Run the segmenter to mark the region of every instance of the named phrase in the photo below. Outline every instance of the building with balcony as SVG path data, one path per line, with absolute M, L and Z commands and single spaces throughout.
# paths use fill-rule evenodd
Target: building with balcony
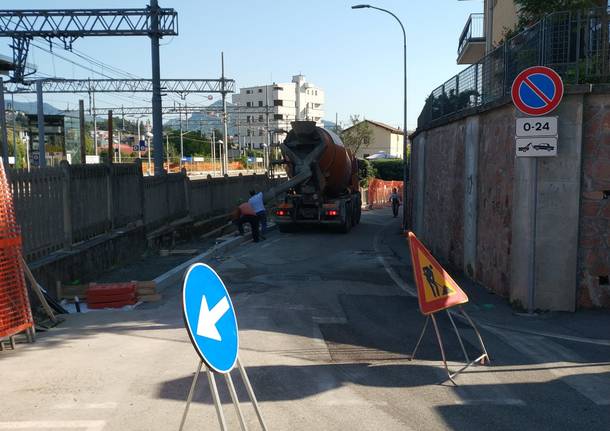
M 458 53 L 457 64 L 472 64 L 477 62 L 501 42 L 507 30 L 513 29 L 516 25 L 518 21 L 518 10 L 513 0 L 484 0 L 484 13 L 471 14 L 468 19 L 460 36 L 458 47 Z
M 291 127 L 291 122 L 297 120 L 306 120 L 315 121 L 321 128 L 324 114 L 324 90 L 306 81 L 304 75 L 295 75 L 290 83 L 275 83 L 268 85 L 241 88 L 238 94 L 233 95 L 232 100 L 234 106 L 236 120 L 239 125 L 239 135 L 240 147 L 262 148 L 264 144 L 282 142 Z

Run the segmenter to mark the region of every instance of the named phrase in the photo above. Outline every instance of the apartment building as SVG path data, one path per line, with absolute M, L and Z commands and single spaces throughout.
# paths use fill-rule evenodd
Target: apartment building
M 264 144 L 282 142 L 291 127 L 291 122 L 298 120 L 306 120 L 315 121 L 321 127 L 324 114 L 324 90 L 307 81 L 303 75 L 294 75 L 291 82 L 283 83 L 274 83 L 266 85 L 240 88 L 239 93 L 233 95 L 234 115 L 239 125 L 238 131 L 240 146 L 255 148 L 262 148 Z

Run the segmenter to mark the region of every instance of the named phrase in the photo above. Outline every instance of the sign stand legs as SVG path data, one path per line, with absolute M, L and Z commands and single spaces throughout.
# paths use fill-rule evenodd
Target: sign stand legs
M 474 331 L 476 335 L 483 353 L 479 358 L 475 359 L 474 363 L 475 362 L 479 362 L 484 365 L 486 361 L 490 365 L 490 359 L 479 331 L 473 320 L 469 317 L 465 310 L 461 306 L 460 308 L 461 312 L 467 320 Z
M 199 375 L 203 368 L 206 373 L 211 392 L 221 431 L 226 431 L 227 427 L 214 375 L 213 371 L 204 366 L 203 361 L 200 361 L 193 379 L 180 425 L 179 430 L 182 431 L 186 420 L 190 405 L 192 400 Z M 268 431 L 262 416 L 258 403 L 245 369 L 237 357 L 237 366 L 263 431 Z M 239 402 L 236 390 L 230 373 L 224 374 L 233 405 L 236 410 L 241 430 L 246 431 L 248 430 Z
M 228 372 L 226 375 L 225 373 L 225 378 L 229 391 L 232 401 L 236 410 L 237 415 L 239 420 L 241 431 L 247 431 L 247 427 L 239 404 L 239 400 L 232 380 L 231 376 Z
M 183 415 L 180 425 L 179 430 L 182 431 L 188 412 L 192 399 L 198 378 L 201 371 L 203 365 L 203 361 L 200 361 L 193 380 L 187 399 L 187 401 Z
M 426 316 L 426 320 L 423 328 L 419 338 L 411 356 L 410 360 L 414 360 L 415 358 L 416 353 L 425 333 L 430 319 L 430 315 Z
M 445 310 L 447 314 L 455 332 L 462 350 L 463 352 L 467 363 L 471 362 L 470 361 L 458 329 L 449 310 Z
M 482 365 L 490 363 L 490 359 L 486 349 L 481 335 L 473 320 L 469 317 L 465 310 L 460 306 L 460 312 L 475 332 L 478 341 L 482 352 L 480 356 L 471 361 L 467 353 L 461 336 L 450 311 L 446 310 L 450 321 L 458 339 L 461 348 L 466 360 L 466 364 L 461 368 L 455 372 L 452 373 L 449 369 L 447 362 L 441 335 L 435 318 L 434 314 L 428 315 L 421 333 L 411 356 L 410 360 L 414 360 L 417 351 L 420 345 L 427 328 L 429 320 L 432 320 L 440 350 L 443 363 L 447 372 L 448 378 L 453 384 L 457 386 L 457 384 L 454 380 L 455 377 L 462 372 L 475 363 L 479 363 Z
M 442 339 L 434 315 L 431 315 L 432 322 L 435 330 L 440 349 L 443 362 L 448 375 L 449 380 L 457 387 L 457 383 L 453 380 L 453 377 L 448 367 L 444 350 Z
M 249 396 L 254 408 L 260 424 L 262 427 L 263 431 L 267 431 L 267 428 L 263 419 L 262 414 L 252 387 L 248 377 L 245 369 L 242 365 L 240 360 L 238 356 L 237 361 L 237 366 Z
M 218 391 L 213 373 L 211 370 L 206 370 L 206 372 L 215 407 L 219 422 L 221 431 L 226 431 L 227 428 Z

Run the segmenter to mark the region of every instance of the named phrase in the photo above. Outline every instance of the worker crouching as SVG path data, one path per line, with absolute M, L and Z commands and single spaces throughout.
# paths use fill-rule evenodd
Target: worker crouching
M 252 238 L 254 242 L 259 242 L 259 218 L 256 213 L 251 204 L 247 202 L 243 202 L 236 208 L 233 214 L 232 221 L 236 226 L 238 230 L 240 235 L 244 236 L 244 224 L 249 223 L 251 228 Z

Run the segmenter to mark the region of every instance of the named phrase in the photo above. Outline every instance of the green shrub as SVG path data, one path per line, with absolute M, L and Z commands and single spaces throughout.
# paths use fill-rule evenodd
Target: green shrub
M 365 159 L 357 159 L 358 165 L 359 170 L 360 186 L 364 188 L 368 187 L 369 181 L 372 178 L 376 177 L 376 172 L 370 161 Z
M 376 172 L 376 178 L 387 181 L 403 181 L 403 160 L 399 159 L 379 159 L 377 160 L 372 160 L 371 163 L 373 168 Z

